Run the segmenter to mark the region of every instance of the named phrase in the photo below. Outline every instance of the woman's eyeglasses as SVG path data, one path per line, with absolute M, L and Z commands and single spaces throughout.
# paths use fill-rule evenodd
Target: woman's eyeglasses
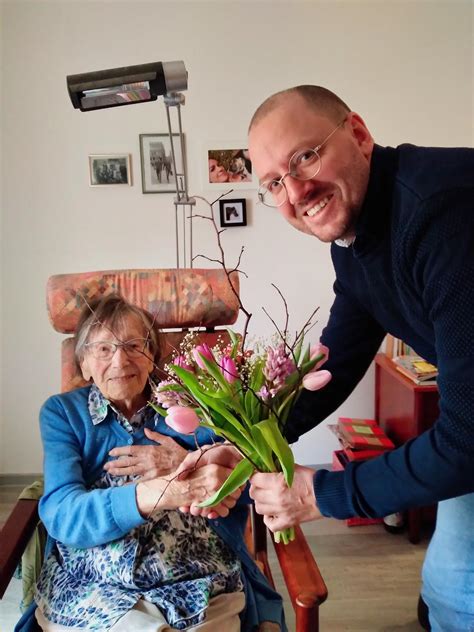
M 96 359 L 105 361 L 112 359 L 119 347 L 121 347 L 130 358 L 137 358 L 143 356 L 145 352 L 149 350 L 149 342 L 145 339 L 140 338 L 118 343 L 111 342 L 99 341 L 90 342 L 84 345 L 88 352 Z

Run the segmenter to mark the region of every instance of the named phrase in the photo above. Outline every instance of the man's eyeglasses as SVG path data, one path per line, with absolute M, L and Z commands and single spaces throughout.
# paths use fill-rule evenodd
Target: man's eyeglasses
M 126 354 L 131 358 L 136 358 L 141 357 L 149 350 L 149 341 L 139 338 L 124 342 L 116 343 L 112 342 L 98 341 L 87 343 L 84 345 L 87 350 L 95 359 L 104 361 L 111 360 L 119 347 L 122 347 Z
M 343 126 L 347 119 L 345 118 L 322 142 L 313 149 L 307 148 L 296 151 L 291 157 L 289 161 L 288 172 L 280 178 L 263 182 L 260 186 L 258 192 L 258 201 L 268 207 L 278 207 L 284 204 L 288 200 L 287 191 L 284 182 L 285 178 L 289 175 L 293 178 L 304 181 L 313 178 L 320 172 L 322 164 L 322 159 L 319 151 L 328 141 L 339 128 Z

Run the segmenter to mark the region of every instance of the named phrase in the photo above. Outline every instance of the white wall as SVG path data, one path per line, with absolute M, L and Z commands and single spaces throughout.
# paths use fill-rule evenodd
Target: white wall
M 175 266 L 171 195 L 145 195 L 141 193 L 138 133 L 165 132 L 164 108 L 161 103 L 82 114 L 72 108 L 67 95 L 65 75 L 150 61 L 184 59 L 189 73 L 189 86 L 183 111 L 191 192 L 204 194 L 200 170 L 201 148 L 207 139 L 244 139 L 249 118 L 258 104 L 272 92 L 299 83 L 317 83 L 331 88 L 363 116 L 379 144 L 413 143 L 439 145 L 472 145 L 472 3 L 468 1 L 422 2 L 336 2 L 262 1 L 178 2 L 17 1 L 2 3 L 2 53 L 3 62 L 1 119 L 3 174 L 2 209 L 2 391 L 0 425 L 0 473 L 28 473 L 41 471 L 41 451 L 37 419 L 40 404 L 59 387 L 59 337 L 48 324 L 44 295 L 47 277 L 56 273 L 125 267 L 171 267 Z M 249 227 L 229 230 L 225 238 L 229 257 L 245 245 L 244 267 L 250 279 L 242 282 L 242 295 L 254 314 L 252 332 L 265 336 L 270 326 L 260 307 L 264 304 L 276 318 L 283 312 L 270 283 L 275 281 L 288 299 L 295 329 L 316 305 L 320 305 L 319 322 L 313 333 L 316 340 L 327 318 L 332 298 L 332 273 L 328 247 L 289 228 L 271 209 L 255 211 L 251 191 L 240 192 L 249 200 Z M 135 186 L 113 190 L 88 187 L 87 162 L 88 153 L 131 153 Z M 326 428 L 317 428 L 300 441 L 295 451 L 302 463 L 328 463 L 335 442 Z M 373 415 L 373 376 L 371 371 L 338 414 Z M 213 255 L 215 245 L 208 227 L 202 222 L 195 230 L 197 251 Z

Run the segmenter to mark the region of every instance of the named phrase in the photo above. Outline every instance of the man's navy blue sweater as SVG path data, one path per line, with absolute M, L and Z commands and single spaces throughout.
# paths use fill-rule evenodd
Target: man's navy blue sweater
M 375 146 L 372 158 L 369 186 L 356 229 L 356 240 L 346 249 L 333 243 L 331 252 L 336 273 L 335 300 L 321 341 L 330 348 L 330 357 L 325 367 L 333 373 L 333 380 L 325 389 L 315 392 L 303 391 L 287 426 L 287 436 L 291 442 L 332 413 L 349 395 L 365 373 L 387 332 L 402 339 L 439 369 L 440 416 L 432 428 L 399 448 L 364 463 L 350 463 L 344 472 L 318 471 L 315 476 L 315 490 L 319 509 L 323 515 L 341 518 L 352 516 L 382 516 L 410 507 L 419 506 L 474 491 L 474 149 L 425 148 L 403 145 L 395 149 Z

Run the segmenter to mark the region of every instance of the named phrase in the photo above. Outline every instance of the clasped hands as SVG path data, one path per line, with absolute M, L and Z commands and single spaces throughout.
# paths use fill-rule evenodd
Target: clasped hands
M 137 489 L 137 502 L 140 513 L 146 517 L 159 510 L 178 508 L 183 511 L 213 519 L 226 516 L 235 505 L 242 491 L 243 487 L 227 497 L 218 505 L 211 508 L 200 508 L 198 504 L 216 492 L 242 457 L 231 445 L 213 445 L 189 453 L 171 438 L 145 428 L 146 437 L 161 445 L 135 446 L 124 446 L 113 449 L 109 454 L 114 457 L 122 457 L 105 464 L 104 469 L 113 475 L 132 475 L 141 477 Z M 257 513 L 264 515 L 264 522 L 271 531 L 279 531 L 303 522 L 318 519 L 322 517 L 317 507 L 313 484 L 314 470 L 296 464 L 293 485 L 289 489 L 281 473 L 257 473 L 252 476 L 249 494 L 254 501 Z
M 238 490 L 224 499 L 217 508 L 198 508 L 197 504 L 213 495 L 221 486 L 231 472 L 231 468 L 237 463 L 240 457 L 235 458 L 233 464 L 227 461 L 223 463 L 206 459 L 196 466 L 201 452 L 197 451 L 190 454 L 172 438 L 146 428 L 144 430 L 146 437 L 160 445 L 144 445 L 122 446 L 112 449 L 109 453 L 111 457 L 119 457 L 105 463 L 104 468 L 108 473 L 118 476 L 131 476 L 138 477 L 137 494 L 137 505 L 142 516 L 148 517 L 156 511 L 179 508 L 192 514 L 212 518 L 225 517 L 236 503 L 242 491 Z

